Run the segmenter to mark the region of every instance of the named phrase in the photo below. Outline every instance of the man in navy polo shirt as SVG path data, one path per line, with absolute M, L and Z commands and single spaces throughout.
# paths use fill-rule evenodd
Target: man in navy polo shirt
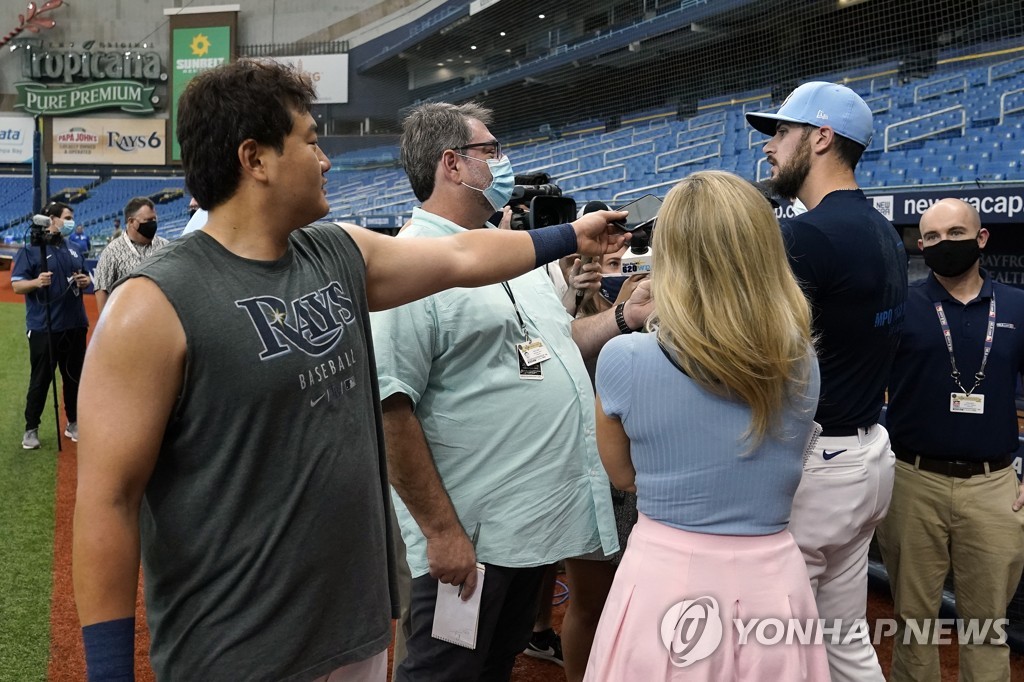
M 1024 514 L 1018 513 L 1024 503 L 1024 494 L 1010 461 L 1019 443 L 1014 388 L 1024 366 L 1024 291 L 995 282 L 979 267 L 979 253 L 989 239 L 975 208 L 957 199 L 943 199 L 921 215 L 919 246 L 933 275 L 911 286 L 907 304 L 903 338 L 892 372 L 887 420 L 897 461 L 892 505 L 878 532 L 880 548 L 889 575 L 899 627 L 893 650 L 891 681 L 940 679 L 939 656 L 936 646 L 903 637 L 907 619 L 937 619 L 944 581 L 951 565 L 955 575 L 957 615 L 963 619 L 1005 619 L 1007 604 L 1015 593 L 1024 565 Z M 961 680 L 1010 680 L 1008 645 L 990 641 L 1001 634 L 990 627 L 975 643 L 961 643 L 959 653 Z
M 67 238 L 68 244 L 75 248 L 79 255 L 83 258 L 87 258 L 91 248 L 91 241 L 88 235 L 84 233 L 84 227 L 81 225 L 76 225 L 74 229 L 74 233 Z
M 52 220 L 48 230 L 52 236 L 47 246 L 46 268 L 40 266 L 42 260 L 40 247 L 27 245 L 16 254 L 11 273 L 12 290 L 26 298 L 26 322 L 30 353 L 31 376 L 26 400 L 25 427 L 22 444 L 23 449 L 35 449 L 40 447 L 38 431 L 55 366 L 59 366 L 63 381 L 64 407 L 68 422 L 64 435 L 77 442 L 77 394 L 85 353 L 88 322 L 80 291 L 89 286 L 90 280 L 85 271 L 84 255 L 64 239 L 74 230 L 73 212 L 67 204 L 53 201 L 41 212 Z
M 872 137 L 872 111 L 850 88 L 826 82 L 810 82 L 793 91 L 776 114 L 747 113 L 747 121 L 756 129 L 772 137 L 763 147 L 772 170 L 770 188 L 782 197 L 800 199 L 808 212 L 780 222 L 792 269 L 811 303 L 821 374 L 821 392 L 815 418 L 823 430 L 816 451 L 807 461 L 794 501 L 789 529 L 802 550 L 821 618 L 839 634 L 825 638 L 833 682 L 861 682 L 884 679 L 866 629 L 867 555 L 872 532 L 886 513 L 892 489 L 894 459 L 885 429 L 877 424 L 892 360 L 898 344 L 907 289 L 905 250 L 895 230 L 858 188 L 853 170 Z

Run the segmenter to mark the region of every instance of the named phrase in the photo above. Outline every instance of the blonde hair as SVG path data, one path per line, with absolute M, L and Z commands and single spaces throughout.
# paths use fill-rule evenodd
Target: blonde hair
M 656 325 L 659 342 L 674 357 L 689 377 L 711 393 L 743 402 L 751 408 L 751 424 L 744 437 L 752 440 L 751 449 L 778 430 L 781 411 L 789 400 L 805 390 L 810 374 L 809 354 L 812 348 L 809 305 L 790 270 L 778 222 L 767 199 L 747 181 L 726 172 L 708 171 L 691 174 L 670 191 L 659 213 L 652 243 L 654 312 L 652 327 Z

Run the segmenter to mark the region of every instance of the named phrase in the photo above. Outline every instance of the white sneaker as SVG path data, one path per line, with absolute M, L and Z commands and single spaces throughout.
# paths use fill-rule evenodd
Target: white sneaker
M 23 449 L 38 449 L 40 446 L 40 442 L 38 436 L 38 429 L 30 429 L 25 431 L 22 442 Z
M 74 442 L 78 442 L 78 431 L 77 422 L 69 422 L 63 434 Z

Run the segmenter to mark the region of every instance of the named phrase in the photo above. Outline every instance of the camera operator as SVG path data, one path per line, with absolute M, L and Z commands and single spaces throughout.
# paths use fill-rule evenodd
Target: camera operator
M 24 449 L 40 448 L 38 430 L 55 366 L 59 366 L 63 380 L 64 407 L 68 422 L 64 435 L 77 442 L 77 403 L 78 385 L 85 353 L 88 322 L 80 292 L 91 283 L 85 271 L 84 256 L 64 240 L 74 231 L 73 210 L 64 203 L 52 202 L 43 209 L 42 214 L 50 218 L 50 226 L 33 225 L 30 242 L 16 254 L 11 276 L 13 292 L 26 296 L 26 322 L 30 353 L 31 374 L 25 409 L 25 431 L 22 443 Z

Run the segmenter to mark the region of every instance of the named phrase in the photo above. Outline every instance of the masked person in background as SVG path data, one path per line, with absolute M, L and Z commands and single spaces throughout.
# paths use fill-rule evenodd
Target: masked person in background
M 571 574 L 570 597 L 563 622 L 563 639 L 551 628 L 551 608 L 557 575 L 554 566 L 550 567 L 542 585 L 538 616 L 525 654 L 564 665 L 567 682 L 576 682 L 582 679 L 594 634 L 616 567 L 619 563 L 630 531 L 636 520 L 635 495 L 612 488 L 611 493 L 613 510 L 619 542 L 619 550 L 613 554 L 595 553 L 568 563 Z M 627 246 L 618 251 L 593 260 L 570 256 L 548 266 L 550 276 L 567 311 L 578 319 L 602 313 L 630 299 L 640 282 L 649 279 L 647 275 L 621 275 L 621 265 Z M 592 383 L 597 357 L 583 357 Z M 639 295 L 649 300 L 649 283 Z M 577 291 L 584 294 L 577 307 Z
M 64 408 L 67 419 L 65 436 L 77 442 L 77 395 L 86 348 L 88 322 L 80 291 L 89 286 L 89 277 L 84 272 L 84 256 L 66 241 L 75 228 L 72 209 L 64 203 L 54 202 L 44 207 L 42 214 L 49 217 L 46 264 L 42 266 L 41 248 L 28 244 L 16 254 L 11 273 L 12 291 L 26 296 L 26 323 L 30 354 L 31 374 L 25 409 L 25 430 L 22 443 L 23 449 L 36 449 L 40 447 L 38 428 L 55 368 L 51 361 L 60 367 L 63 383 Z
M 136 269 L 141 263 L 166 244 L 167 240 L 156 235 L 158 225 L 154 202 L 145 197 L 135 197 L 128 201 L 124 209 L 126 229 L 120 238 L 113 240 L 102 252 L 94 273 L 96 281 L 95 292 L 98 308 L 101 313 L 114 286 L 118 281 Z
M 939 653 L 933 641 L 922 641 L 907 630 L 907 621 L 925 622 L 938 617 L 946 575 L 954 569 L 957 617 L 986 629 L 958 647 L 961 680 L 1010 680 L 1009 647 L 989 624 L 1006 617 L 1007 604 L 1016 592 L 1024 564 L 1024 494 L 1011 463 L 1019 443 L 1014 390 L 1024 365 L 1024 291 L 996 282 L 980 266 L 980 252 L 989 238 L 974 207 L 958 199 L 942 199 L 921 215 L 919 247 L 932 274 L 910 286 L 902 338 L 890 378 L 887 423 L 897 461 L 891 506 L 876 534 L 888 574 L 898 626 L 889 681 L 902 682 L 940 679 Z
M 634 493 L 622 491 L 610 486 L 613 514 L 615 518 L 619 550 L 612 554 L 593 553 L 569 562 L 570 582 L 570 597 L 563 622 L 561 643 L 567 682 L 578 682 L 583 679 L 594 637 L 616 569 L 621 561 L 630 532 L 637 520 L 636 497 Z M 581 318 L 601 313 L 630 299 L 638 287 L 642 287 L 638 295 L 649 301 L 650 295 L 649 274 L 623 275 L 621 271 L 622 261 L 628 247 L 594 260 L 586 266 L 597 266 L 597 293 L 588 293 L 580 304 L 576 317 Z M 585 357 L 584 362 L 593 385 L 597 361 L 597 357 Z
M 75 248 L 79 255 L 83 258 L 87 258 L 91 249 L 91 241 L 88 235 L 84 231 L 83 225 L 76 225 L 72 234 L 67 239 L 68 243 Z

